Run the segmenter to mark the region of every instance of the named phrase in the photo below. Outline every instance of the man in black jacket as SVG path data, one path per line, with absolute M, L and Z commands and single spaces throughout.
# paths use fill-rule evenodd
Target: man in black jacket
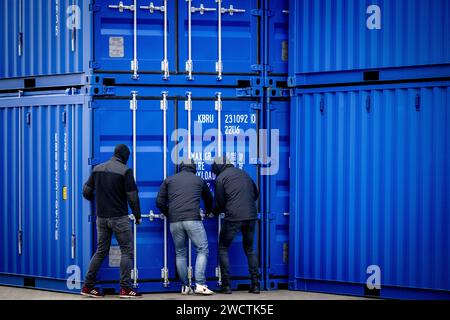
M 219 255 L 222 280 L 222 286 L 219 292 L 222 293 L 231 294 L 228 250 L 234 238 L 239 231 L 242 233 L 244 250 L 248 260 L 248 266 L 251 277 L 251 287 L 249 292 L 254 293 L 260 293 L 258 274 L 258 261 L 253 247 L 257 212 L 256 201 L 259 197 L 259 192 L 257 187 L 249 175 L 244 171 L 234 167 L 226 157 L 219 157 L 214 160 L 212 171 L 216 174 L 215 187 L 215 201 L 214 214 L 226 213 L 219 238 Z
M 90 264 L 81 293 L 82 295 L 94 297 L 102 297 L 103 295 L 94 287 L 96 280 L 96 275 L 104 259 L 108 255 L 111 243 L 112 234 L 114 233 L 120 247 L 121 252 L 120 275 L 120 298 L 131 298 L 140 297 L 141 295 L 132 289 L 131 270 L 133 258 L 132 233 L 129 219 L 127 201 L 135 218 L 135 223 L 139 225 L 141 221 L 140 206 L 138 195 L 138 190 L 134 178 L 132 170 L 126 166 L 130 153 L 130 151 L 126 145 L 120 144 L 115 147 L 114 155 L 110 160 L 95 167 L 88 180 L 83 187 L 83 195 L 88 201 L 93 201 L 95 196 L 95 200 L 97 220 L 97 235 L 98 241 L 97 250 L 91 260 Z
M 203 199 L 205 205 L 206 215 L 212 212 L 213 201 L 211 193 L 205 181 L 196 175 L 196 167 L 194 161 L 190 160 L 185 160 L 180 164 L 179 173 L 169 177 L 162 183 L 157 198 L 157 206 L 161 212 L 167 217 L 170 224 L 170 228 L 176 251 L 176 264 L 178 273 L 182 282 L 182 295 L 191 294 L 194 292 L 198 294 L 209 295 L 213 293 L 206 285 L 205 271 L 209 252 L 207 236 L 200 215 L 200 199 Z M 186 243 L 188 237 L 197 249 L 197 255 L 195 267 L 195 275 L 196 285 L 194 291 L 189 285 L 187 266 L 187 250 Z

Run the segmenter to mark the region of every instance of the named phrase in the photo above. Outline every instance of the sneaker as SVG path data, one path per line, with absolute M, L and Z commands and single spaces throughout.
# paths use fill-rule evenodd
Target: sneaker
M 184 295 L 189 295 L 193 294 L 193 289 L 189 286 L 185 286 L 183 285 L 181 290 L 181 294 Z
M 81 295 L 90 297 L 95 298 L 103 298 L 104 296 L 99 290 L 95 288 L 91 288 L 84 286 L 83 287 L 81 291 Z
M 142 296 L 143 295 L 137 292 L 138 291 L 131 289 L 127 289 L 123 288 L 120 290 L 120 294 L 119 297 L 122 298 L 141 298 Z
M 257 283 L 252 283 L 250 288 L 248 292 L 249 292 L 249 293 L 260 294 L 260 287 L 259 282 L 255 282 Z
M 196 284 L 195 290 L 195 294 L 208 295 L 212 295 L 215 293 L 212 291 L 205 285 Z
M 232 294 L 232 290 L 231 290 L 230 286 L 221 286 L 219 290 L 218 289 L 217 293 L 226 294 Z

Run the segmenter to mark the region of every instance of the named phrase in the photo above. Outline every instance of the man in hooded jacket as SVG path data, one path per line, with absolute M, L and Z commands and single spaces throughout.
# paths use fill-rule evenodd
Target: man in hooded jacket
M 182 283 L 182 289 L 181 293 L 184 295 L 193 293 L 205 295 L 210 295 L 214 293 L 206 286 L 205 270 L 209 253 L 207 235 L 201 220 L 200 209 L 200 199 L 203 199 L 207 216 L 212 212 L 213 200 L 209 187 L 203 179 L 196 175 L 196 166 L 193 160 L 184 160 L 180 165 L 178 173 L 165 179 L 160 188 L 156 202 L 158 209 L 167 217 L 170 224 L 170 229 L 174 243 L 176 252 L 176 267 Z M 195 267 L 195 275 L 196 285 L 194 291 L 189 284 L 187 265 L 187 249 L 186 242 L 188 238 L 192 241 L 197 251 L 197 255 Z
M 238 232 L 242 232 L 244 250 L 248 260 L 248 266 L 251 277 L 251 286 L 249 292 L 258 294 L 260 292 L 258 276 L 258 261 L 253 247 L 256 222 L 257 218 L 257 211 L 256 202 L 259 197 L 259 192 L 257 186 L 248 174 L 244 171 L 234 167 L 226 157 L 219 157 L 214 160 L 212 168 L 213 173 L 216 175 L 215 186 L 215 206 L 213 212 L 216 216 L 225 212 L 224 220 L 219 238 L 219 255 L 222 280 L 222 286 L 219 293 L 231 294 L 228 250 L 234 238 Z
M 83 195 L 88 201 L 93 201 L 95 195 L 97 235 L 98 244 L 96 252 L 92 258 L 90 264 L 81 293 L 83 295 L 97 298 L 104 296 L 94 287 L 96 280 L 96 275 L 103 261 L 109 253 L 113 232 L 119 244 L 121 253 L 120 272 L 120 298 L 134 298 L 142 296 L 132 288 L 131 271 L 133 258 L 132 235 L 127 203 L 129 205 L 135 218 L 135 223 L 140 224 L 141 220 L 140 205 L 137 188 L 132 169 L 128 168 L 126 164 L 130 155 L 130 150 L 126 145 L 120 144 L 115 147 L 114 154 L 110 160 L 96 166 L 83 188 Z

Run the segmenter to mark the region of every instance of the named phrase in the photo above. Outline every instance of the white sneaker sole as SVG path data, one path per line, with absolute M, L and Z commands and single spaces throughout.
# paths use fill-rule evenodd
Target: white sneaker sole
M 104 298 L 104 296 L 98 296 L 90 294 L 85 293 L 81 293 L 82 296 L 94 298 L 99 299 Z
M 133 296 L 125 295 L 127 296 L 121 295 L 120 294 L 119 298 L 124 299 L 138 299 L 143 297 L 141 296 Z
M 193 292 L 196 294 L 194 295 L 203 295 L 207 296 L 212 295 L 215 293 L 212 291 L 208 292 L 198 291 Z

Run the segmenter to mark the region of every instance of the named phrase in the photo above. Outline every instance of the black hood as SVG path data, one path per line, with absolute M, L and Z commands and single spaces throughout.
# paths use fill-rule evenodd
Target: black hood
M 185 171 L 191 172 L 195 174 L 196 172 L 196 166 L 194 160 L 190 159 L 191 160 L 183 160 L 181 164 L 180 165 L 179 170 L 180 172 Z
M 229 159 L 224 156 L 222 157 L 217 157 L 215 158 L 213 163 L 212 168 L 213 173 L 217 176 L 221 173 L 227 168 L 232 167 L 234 167 L 229 160 Z
M 114 151 L 114 156 L 119 159 L 122 163 L 126 164 L 128 161 L 130 155 L 130 151 L 128 147 L 126 145 L 122 144 L 117 144 Z

